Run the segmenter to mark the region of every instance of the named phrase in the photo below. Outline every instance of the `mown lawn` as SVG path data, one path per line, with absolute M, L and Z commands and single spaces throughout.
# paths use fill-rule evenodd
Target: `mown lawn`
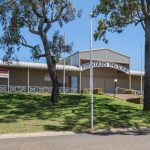
M 90 100 L 89 95 L 81 95 L 73 94 L 61 95 L 60 100 L 58 104 L 54 106 L 49 102 L 49 95 L 35 95 L 29 94 L 31 95 L 23 94 L 0 94 L 0 134 L 7 133 L 33 132 L 44 131 L 51 131 L 49 130 L 58 131 L 85 131 L 90 130 Z M 132 127 L 146 126 L 150 126 L 150 113 L 142 112 L 142 105 L 134 104 L 110 97 L 103 95 L 94 95 L 94 128 L 97 129 L 121 128 Z

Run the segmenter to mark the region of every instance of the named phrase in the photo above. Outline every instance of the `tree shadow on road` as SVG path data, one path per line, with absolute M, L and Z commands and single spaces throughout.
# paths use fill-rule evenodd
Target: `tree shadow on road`
M 137 129 L 133 128 L 135 129 L 128 129 L 120 130 L 122 129 L 110 130 L 105 130 L 101 131 L 103 130 L 99 131 L 91 132 L 85 132 L 88 134 L 100 136 L 104 136 L 117 135 L 132 135 L 137 136 L 146 135 L 150 135 L 150 129 L 148 126 L 147 128 L 143 128 Z

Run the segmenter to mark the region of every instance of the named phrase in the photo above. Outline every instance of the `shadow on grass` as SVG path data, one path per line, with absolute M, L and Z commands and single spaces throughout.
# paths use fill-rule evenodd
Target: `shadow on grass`
M 19 120 L 41 120 L 44 122 L 49 119 L 50 123 L 48 124 L 44 123 L 43 128 L 44 130 L 63 131 L 69 130 L 72 131 L 87 131 L 90 127 L 90 99 L 88 95 L 76 95 L 78 94 L 61 95 L 59 103 L 56 105 L 52 105 L 49 101 L 49 96 L 40 95 L 12 94 L 0 94 L 0 123 L 10 123 L 17 122 L 19 118 Z M 117 103 L 119 104 L 113 103 L 115 99 L 104 96 L 95 96 L 94 99 L 95 103 L 94 104 L 94 123 L 96 130 L 101 128 L 105 129 L 116 128 L 127 128 L 132 127 L 139 128 L 140 125 L 150 125 L 150 113 L 146 113 L 142 112 L 139 108 L 133 106 Z

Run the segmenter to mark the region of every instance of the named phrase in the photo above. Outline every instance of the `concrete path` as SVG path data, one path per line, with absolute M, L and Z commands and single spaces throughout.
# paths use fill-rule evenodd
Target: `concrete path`
M 102 131 L 93 133 L 89 133 L 66 135 L 45 136 L 30 137 L 22 138 L 10 138 L 0 139 L 0 150 L 150 150 L 150 131 L 149 129 L 145 129 L 143 130 L 122 131 L 118 132 L 119 131 L 113 132 L 108 132 Z
M 115 97 L 118 98 L 125 100 L 130 99 L 128 98 L 133 98 L 137 97 L 132 94 L 116 94 Z M 114 94 L 110 93 L 106 93 L 106 95 L 113 97 L 114 97 Z

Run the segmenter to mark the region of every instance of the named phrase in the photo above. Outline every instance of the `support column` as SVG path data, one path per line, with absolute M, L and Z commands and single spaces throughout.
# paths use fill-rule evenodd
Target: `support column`
M 143 81 L 142 72 L 141 75 L 141 84 L 140 82 L 141 86 L 141 90 L 140 88 L 141 94 L 142 96 L 143 94 L 142 95 L 143 91 Z
M 63 72 L 63 92 L 65 95 L 65 89 L 66 89 L 65 85 L 66 81 L 66 77 L 65 64 L 65 59 L 64 57 L 64 61 Z
M 27 74 L 27 91 L 29 94 L 30 90 L 29 92 L 30 80 L 30 71 L 28 67 Z
M 132 83 L 131 74 L 129 74 L 129 89 L 133 88 L 132 87 Z
M 80 70 L 80 78 L 79 82 L 80 80 L 79 85 L 79 93 L 81 93 L 81 89 L 82 79 L 82 72 Z
M 132 87 L 132 84 L 131 81 L 132 83 L 131 78 L 131 72 L 130 61 L 129 62 L 129 89 L 133 88 Z
M 10 80 L 10 74 L 8 70 L 8 83 L 7 88 L 8 86 L 7 92 L 9 93 Z

